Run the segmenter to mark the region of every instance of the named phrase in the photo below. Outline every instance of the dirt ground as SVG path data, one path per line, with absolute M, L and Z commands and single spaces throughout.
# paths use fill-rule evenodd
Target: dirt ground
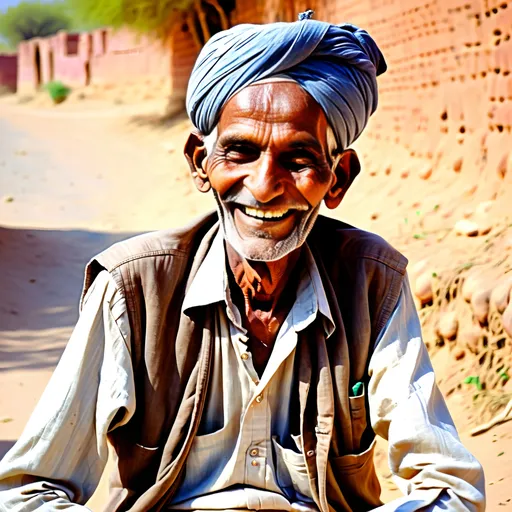
M 191 218 L 214 207 L 212 196 L 199 194 L 193 187 L 181 152 L 190 125 L 183 113 L 166 120 L 159 116 L 166 106 L 164 101 L 155 100 L 136 105 L 97 101 L 70 102 L 53 109 L 42 100 L 21 105 L 14 96 L 0 99 L 0 291 L 0 396 L 0 457 L 10 448 L 21 432 L 60 356 L 75 322 L 84 266 L 89 258 L 113 242 L 144 231 L 181 225 Z M 428 255 L 436 257 L 437 264 L 460 262 L 475 241 L 450 234 L 453 224 L 477 199 L 461 194 L 461 181 L 454 180 L 448 183 L 441 175 L 425 188 L 424 182 L 401 176 L 376 175 L 363 167 L 362 174 L 335 216 L 363 228 L 378 232 L 400 248 L 413 263 Z M 469 385 L 458 387 L 448 398 L 448 404 L 465 444 L 485 467 L 489 511 L 512 509 L 512 422 L 501 425 L 480 436 L 470 437 L 467 430 L 480 421 Z M 400 494 L 387 469 L 385 443 L 380 443 L 377 458 L 385 502 Z M 438 379 L 444 379 L 452 364 L 449 351 L 438 351 L 433 359 Z M 106 491 L 105 477 L 89 505 L 93 511 L 100 510 Z M 414 234 L 419 230 L 437 233 L 434 237 Z M 495 210 L 496 218 L 502 218 L 502 212 Z M 488 199 L 485 192 L 477 201 Z M 437 236 L 445 228 L 446 237 Z

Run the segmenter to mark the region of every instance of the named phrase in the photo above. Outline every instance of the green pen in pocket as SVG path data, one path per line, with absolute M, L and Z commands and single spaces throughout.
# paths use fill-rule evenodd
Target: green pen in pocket
M 351 389 L 351 395 L 352 397 L 356 397 L 362 395 L 364 391 L 364 386 L 363 382 L 358 382 L 354 384 Z

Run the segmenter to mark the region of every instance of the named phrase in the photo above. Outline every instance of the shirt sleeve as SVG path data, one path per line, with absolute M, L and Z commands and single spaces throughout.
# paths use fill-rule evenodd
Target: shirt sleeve
M 444 400 L 436 383 L 434 371 L 421 335 L 421 328 L 407 278 L 405 280 L 398 303 L 387 325 L 379 337 L 369 365 L 369 401 L 371 422 L 375 433 L 389 441 L 388 461 L 395 482 L 405 496 L 376 509 L 380 512 L 447 511 L 466 511 L 483 512 L 485 508 L 484 476 L 481 465 L 462 445 Z
M 88 510 L 83 506 L 97 487 L 108 457 L 107 434 L 109 430 L 127 422 L 135 411 L 135 394 L 129 346 L 130 334 L 125 301 L 118 292 L 114 282 L 107 272 L 103 271 L 98 276 L 87 294 L 79 319 L 59 363 L 20 438 L 0 463 L 0 511 L 26 512 L 36 510 Z M 110 425 L 115 417 L 120 419 L 116 425 Z

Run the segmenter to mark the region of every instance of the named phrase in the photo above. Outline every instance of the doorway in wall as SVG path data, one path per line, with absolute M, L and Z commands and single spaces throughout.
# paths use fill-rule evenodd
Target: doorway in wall
M 41 70 L 41 60 L 39 47 L 40 46 L 36 45 L 35 50 L 34 66 L 35 78 L 35 82 L 36 88 L 38 88 L 42 85 Z
M 87 61 L 85 63 L 85 84 L 86 86 L 90 85 L 91 80 L 90 67 L 90 63 L 91 62 Z
M 53 81 L 54 79 L 54 57 L 52 49 L 51 51 L 50 49 L 48 58 L 49 60 L 49 81 Z

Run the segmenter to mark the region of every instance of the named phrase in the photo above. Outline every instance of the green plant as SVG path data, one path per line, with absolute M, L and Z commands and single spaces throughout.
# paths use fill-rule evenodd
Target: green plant
M 466 384 L 474 384 L 478 391 L 482 391 L 483 388 L 479 376 L 469 376 L 465 378 L 463 382 Z
M 63 102 L 67 98 L 71 91 L 70 88 L 59 81 L 52 81 L 47 83 L 44 87 L 48 92 L 53 102 L 57 104 Z

